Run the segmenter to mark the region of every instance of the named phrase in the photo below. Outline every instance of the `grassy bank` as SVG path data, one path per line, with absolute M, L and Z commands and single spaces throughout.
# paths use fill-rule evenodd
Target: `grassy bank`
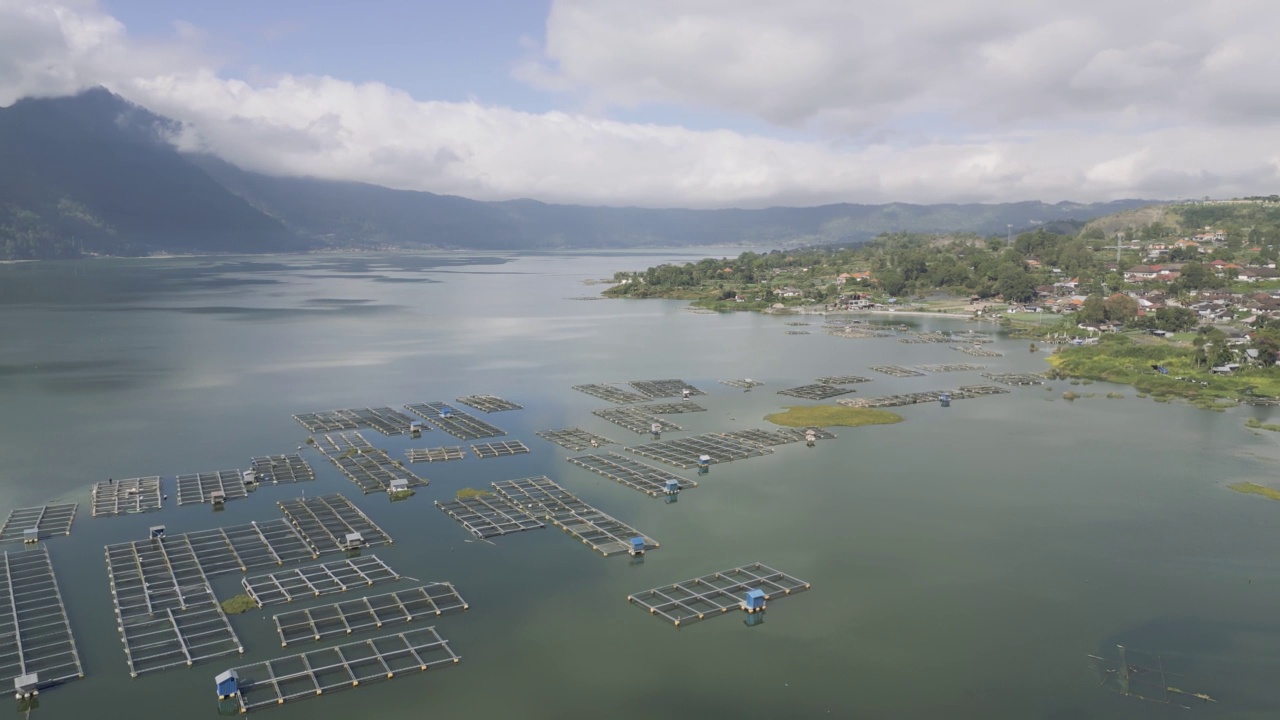
M 1280 397 L 1280 371 L 1276 368 L 1247 368 L 1228 376 L 1215 375 L 1194 364 L 1194 349 L 1163 341 L 1138 343 L 1125 335 L 1106 335 L 1098 345 L 1062 348 L 1047 358 L 1056 377 L 1091 379 L 1131 385 L 1139 392 L 1157 397 L 1178 397 L 1204 404 L 1211 404 L 1219 400 L 1238 400 L 1257 396 Z M 1168 374 L 1163 374 L 1153 369 L 1153 365 L 1164 366 Z
M 1253 429 L 1261 429 L 1276 432 L 1280 432 L 1280 424 L 1265 424 L 1255 418 L 1249 418 L 1246 422 L 1246 427 Z
M 892 424 L 900 422 L 904 419 L 895 413 L 880 409 L 866 408 L 854 408 L 837 405 L 821 405 L 817 406 L 791 406 L 784 412 L 771 414 L 765 417 L 765 421 L 790 427 L 830 427 L 834 426 L 853 427 L 872 425 Z

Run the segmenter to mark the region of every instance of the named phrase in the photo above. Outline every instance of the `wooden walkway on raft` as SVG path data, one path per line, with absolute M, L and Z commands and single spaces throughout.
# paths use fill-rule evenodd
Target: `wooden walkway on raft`
M 270 604 L 284 603 L 331 594 L 344 592 L 357 587 L 367 587 L 379 583 L 399 580 L 401 576 L 375 556 L 369 555 L 312 565 L 255 576 L 246 577 L 241 581 L 246 593 L 260 608 Z
M 678 627 L 740 609 L 746 591 L 757 589 L 764 591 L 766 602 L 810 589 L 811 584 L 758 563 L 747 565 L 648 590 L 628 596 L 628 602 L 644 607 L 651 614 L 664 618 Z
M 401 673 L 451 666 L 462 660 L 432 626 L 312 651 L 235 668 L 241 689 L 237 697 L 242 713 L 342 690 L 363 686 L 395 677 Z
M 816 379 L 817 383 L 824 385 L 845 385 L 865 383 L 872 380 L 865 377 L 853 375 L 844 375 L 842 376 L 830 376 L 820 377 Z
M 639 393 L 626 390 L 607 384 L 584 384 L 571 386 L 574 389 L 600 399 L 617 404 L 625 404 L 645 402 L 651 398 Z
M 836 385 L 817 383 L 777 391 L 777 394 L 811 400 L 823 400 L 854 392 L 853 389 Z
M 937 373 L 973 371 L 984 370 L 988 366 L 984 365 L 967 363 L 946 363 L 942 364 L 920 365 L 916 367 L 923 371 Z
M 36 529 L 39 540 L 57 536 L 68 536 L 78 509 L 78 503 L 65 503 L 44 505 L 35 507 L 13 509 L 9 514 L 0 530 L 0 543 L 25 541 L 26 530 Z
M 603 454 L 593 454 L 566 458 L 568 462 L 596 473 L 602 476 L 653 497 L 665 496 L 667 482 L 674 479 L 682 490 L 697 487 L 698 483 L 665 470 L 613 452 L 608 452 Z
M 196 551 L 185 535 L 106 546 L 108 573 L 117 619 L 130 672 L 133 677 L 243 651 L 243 647 L 222 610 L 197 557 Z
M 456 401 L 486 413 L 509 411 L 523 409 L 523 406 L 493 395 L 472 395 L 456 398 Z
M 222 492 L 225 500 L 241 499 L 247 497 L 248 493 L 240 470 L 233 469 L 220 471 L 180 475 L 176 477 L 178 501 L 179 506 L 190 504 L 211 503 L 213 492 Z
M 465 611 L 470 608 L 451 583 L 433 583 L 389 593 L 358 598 L 342 602 L 278 614 L 273 619 L 283 647 L 297 641 L 319 641 L 335 636 L 357 633 L 363 630 L 401 623 L 410 623 L 425 616 L 434 617 L 453 612 Z
M 530 449 L 520 441 L 499 441 L 495 442 L 473 444 L 470 448 L 478 459 L 485 459 L 531 453 Z
M 508 434 L 502 429 L 442 402 L 429 402 L 406 405 L 406 408 L 450 434 L 464 441 L 504 436 Z
M 557 430 L 542 431 L 536 432 L 537 436 L 572 451 L 581 451 L 606 445 L 618 444 L 616 442 L 603 436 L 597 435 L 575 427 Z
M 278 505 L 289 521 L 304 537 L 315 555 L 345 550 L 345 536 L 350 533 L 360 533 L 366 546 L 388 545 L 393 543 L 392 538 L 349 500 L 340 494 L 332 494 L 324 496 L 296 498 L 288 501 L 280 501 Z
M 390 407 L 377 408 L 366 408 L 344 409 L 294 415 L 294 419 L 304 426 L 310 432 L 315 433 L 354 429 L 366 425 L 387 436 L 407 434 L 410 430 L 412 418 Z
M 998 382 L 1009 385 L 1018 386 L 1028 386 L 1041 385 L 1045 383 L 1046 379 L 1043 375 L 1026 373 L 983 373 L 982 377 Z
M 313 481 L 315 477 L 314 471 L 310 465 L 299 453 L 285 455 L 263 456 L 251 458 L 252 468 L 261 483 L 280 484 L 289 484 L 307 481 Z
M 719 381 L 721 384 L 746 390 L 756 387 L 764 385 L 764 382 L 745 378 L 743 379 L 732 379 Z
M 915 377 L 920 377 L 926 374 L 922 372 L 901 366 L 873 366 L 868 369 L 898 378 Z
M 85 676 L 47 549 L 0 553 L 0 681 L 12 687 L 15 678 L 32 673 L 39 673 L 37 690 Z
M 429 462 L 446 462 L 465 458 L 465 451 L 459 446 L 443 446 L 435 448 L 427 448 L 423 449 L 413 448 L 406 450 L 407 459 L 410 463 Z
M 1005 355 L 1000 352 L 977 347 L 961 346 L 952 346 L 952 349 L 976 357 L 1002 357 Z
M 420 487 L 429 485 L 428 480 L 417 475 L 392 458 L 383 450 L 371 449 L 344 456 L 331 457 L 331 461 L 365 494 L 387 491 L 394 480 L 401 479 L 407 481 L 409 487 Z
M 359 431 L 346 431 L 348 432 L 328 433 L 321 436 L 317 443 L 317 448 L 327 456 L 339 455 L 353 449 L 361 451 L 376 449 Z
M 132 676 L 182 666 L 243 650 L 210 587 L 208 577 L 315 559 L 317 541 L 283 518 L 272 521 L 216 528 L 106 546 L 105 553 L 117 622 Z
M 877 397 L 845 398 L 838 399 L 837 403 L 850 407 L 873 408 L 896 407 L 924 403 L 940 402 L 942 394 L 949 393 L 954 401 L 999 394 L 1006 394 L 1011 392 L 1003 387 L 988 385 L 973 385 L 971 386 L 962 386 L 954 390 L 937 390 Z
M 157 476 L 144 477 L 96 483 L 92 491 L 92 516 L 109 516 L 156 511 L 160 510 L 162 505 L 161 478 Z
M 513 503 L 498 495 L 488 494 L 487 495 L 466 497 L 443 502 L 435 501 L 435 506 L 451 517 L 477 538 L 484 539 L 517 532 L 543 528 L 545 524 L 535 518 Z
M 586 503 L 545 476 L 492 483 L 493 488 L 509 501 L 535 517 L 543 518 L 605 556 L 629 552 L 632 538 L 643 538 L 645 550 L 659 548 L 657 542 L 626 524 Z
M 758 429 L 750 429 L 721 433 L 726 437 L 758 445 L 770 447 L 789 444 L 806 440 L 808 435 L 812 435 L 815 440 L 822 440 L 837 439 L 836 435 L 822 428 L 817 427 L 793 428 L 788 427 L 772 430 Z
M 752 442 L 741 440 L 724 433 L 709 433 L 701 435 L 676 439 L 657 441 L 634 447 L 626 447 L 625 450 L 683 469 L 698 467 L 700 456 L 706 455 L 710 458 L 709 463 L 713 464 L 774 454 L 772 449 Z
M 652 414 L 637 409 L 633 407 L 620 407 L 592 411 L 594 415 L 639 434 L 651 433 L 653 425 L 658 425 L 661 432 L 682 430 L 681 426 Z
M 698 388 L 680 379 L 663 379 L 659 380 L 636 380 L 627 382 L 630 386 L 648 398 L 652 399 L 674 397 L 681 397 L 685 395 L 694 396 L 705 395 L 706 393 Z

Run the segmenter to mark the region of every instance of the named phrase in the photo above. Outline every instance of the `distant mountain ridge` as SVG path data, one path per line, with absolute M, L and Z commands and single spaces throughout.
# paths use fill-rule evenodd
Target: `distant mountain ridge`
M 1131 200 L 1095 204 L 1022 202 L 1001 204 L 881 205 L 834 204 L 814 207 L 704 210 L 556 205 L 530 200 L 490 202 L 348 182 L 272 176 L 246 171 L 213 157 L 179 153 L 166 139 L 179 125 L 98 88 L 72 97 L 21 100 L 0 113 L 0 258 L 47 258 L 97 254 L 130 255 L 154 252 L 268 252 L 343 247 L 406 247 L 508 250 L 666 246 L 815 244 L 860 241 L 888 231 L 1005 233 L 1006 229 L 1072 220 L 1083 221 L 1151 203 Z

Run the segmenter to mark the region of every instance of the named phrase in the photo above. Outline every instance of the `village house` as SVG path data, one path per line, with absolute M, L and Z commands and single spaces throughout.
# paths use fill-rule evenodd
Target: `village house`
M 1123 276 L 1126 281 L 1133 282 L 1141 282 L 1154 279 L 1160 271 L 1160 266 L 1140 265 L 1135 265 L 1124 272 Z
M 1238 270 L 1238 279 L 1247 282 L 1253 282 L 1261 280 L 1272 280 L 1280 277 L 1280 272 L 1272 268 L 1254 267 L 1246 267 Z

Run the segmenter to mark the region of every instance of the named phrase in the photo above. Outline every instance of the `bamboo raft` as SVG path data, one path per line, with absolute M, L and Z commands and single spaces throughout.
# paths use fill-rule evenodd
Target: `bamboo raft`
M 487 422 L 461 411 L 445 403 L 439 401 L 406 405 L 406 408 L 450 434 L 462 440 L 471 440 L 504 436 L 506 432 Z
M 315 479 L 314 471 L 306 460 L 299 454 L 295 454 L 254 457 L 251 461 L 252 468 L 260 481 L 275 484 L 289 484 L 306 481 L 311 481 Z
M 571 386 L 574 389 L 600 399 L 617 404 L 627 404 L 644 402 L 652 398 L 640 393 L 624 390 L 609 384 L 600 384 L 594 383 Z
M 536 432 L 536 435 L 548 441 L 572 451 L 581 451 L 606 445 L 617 444 L 617 442 L 603 436 L 597 435 L 575 427 L 565 429 Z
M 609 479 L 653 497 L 660 497 L 667 494 L 667 483 L 673 479 L 681 490 L 697 487 L 698 483 L 674 474 L 662 469 L 613 452 L 565 458 L 568 462 L 598 474 Z
M 11 510 L 0 530 L 0 543 L 26 541 L 26 530 L 36 530 L 38 539 L 44 539 L 55 536 L 69 536 L 78 508 L 78 503 L 63 503 Z
M 676 431 L 682 430 L 681 426 L 660 417 L 638 410 L 633 407 L 617 407 L 593 411 L 594 415 L 639 434 L 651 433 L 654 425 L 659 427 L 659 432 Z
M 277 614 L 272 617 L 283 648 L 290 643 L 307 640 L 320 641 L 335 636 L 353 634 L 364 630 L 392 624 L 408 623 L 425 616 L 437 617 L 447 613 L 469 610 L 469 605 L 461 598 L 453 584 L 445 582 L 428 584 L 384 594 L 363 597 L 337 603 Z
M 486 413 L 491 413 L 523 409 L 523 406 L 506 400 L 494 395 L 473 395 L 456 398 L 456 401 L 463 404 Z
M 662 379 L 658 380 L 639 380 L 629 381 L 629 385 L 648 399 L 683 397 L 684 395 L 695 396 L 707 394 L 698 388 L 687 383 L 680 379 Z
M 432 626 L 313 651 L 234 668 L 240 680 L 240 688 L 236 697 L 242 713 L 256 710 L 393 678 L 398 674 L 412 670 L 424 671 L 432 668 L 452 666 L 462 660 Z
M 259 607 L 348 591 L 353 588 L 372 586 L 379 583 L 397 581 L 402 577 L 374 555 L 368 555 L 242 578 L 242 584 L 246 593 Z
M 206 503 L 212 502 L 214 492 L 221 492 L 224 500 L 241 499 L 247 497 L 248 492 L 239 469 L 180 475 L 176 477 L 178 505 Z
M 853 389 L 836 385 L 817 383 L 777 391 L 777 394 L 795 397 L 810 400 L 823 400 L 854 392 Z
M 701 435 L 677 439 L 657 441 L 634 447 L 627 447 L 625 450 L 683 469 L 698 467 L 701 456 L 708 456 L 710 464 L 714 464 L 769 455 L 774 452 L 771 448 L 747 441 L 741 440 L 723 433 L 709 433 Z
M 243 651 L 243 647 L 218 603 L 194 547 L 184 534 L 144 541 L 106 546 L 107 569 L 117 620 L 131 676 L 164 670 Z
M 94 485 L 92 493 L 92 515 L 96 517 L 159 511 L 162 504 L 161 479 L 158 475 L 117 481 L 100 482 Z
M 869 368 L 874 371 L 884 373 L 896 378 L 917 377 L 925 376 L 925 373 L 905 367 L 897 366 L 873 366 Z
M 512 533 L 542 528 L 546 525 L 535 518 L 515 504 L 502 497 L 490 494 L 489 495 L 460 498 L 447 502 L 435 501 L 435 506 L 450 516 L 478 539 L 485 539 Z
M 605 556 L 628 552 L 632 549 L 631 539 L 640 537 L 646 550 L 656 549 L 660 544 L 633 528 L 589 505 L 545 476 L 492 483 L 493 488 L 506 499 L 534 517 L 541 517 Z
M 1009 385 L 1019 386 L 1040 385 L 1045 384 L 1046 378 L 1042 375 L 1024 373 L 983 373 L 982 377 Z
M 408 461 L 412 463 L 427 462 L 444 462 L 463 459 L 466 452 L 459 446 L 442 446 L 442 447 L 423 449 L 411 448 L 406 451 Z
M 529 448 L 519 441 L 501 441 L 471 445 L 472 452 L 480 459 L 485 459 L 526 454 L 530 452 Z
M 971 386 L 963 386 L 954 390 L 938 390 L 878 397 L 844 398 L 838 399 L 837 403 L 850 407 L 865 408 L 878 408 L 903 406 L 924 403 L 939 402 L 944 394 L 950 394 L 952 400 L 968 399 L 990 395 L 1001 394 L 1007 394 L 1009 390 L 996 386 L 986 385 L 975 385 Z
M 15 678 L 37 672 L 39 679 L 36 690 L 84 677 L 84 672 L 48 552 L 44 547 L 37 550 L 0 553 L 0 678 L 0 682 L 12 684 Z
M 277 503 L 289 521 L 306 540 L 315 555 L 345 550 L 344 538 L 351 533 L 361 533 L 364 545 L 373 546 L 393 543 L 391 537 L 346 498 L 338 493 L 324 496 L 297 499 Z
M 841 376 L 828 376 L 816 378 L 818 383 L 824 385 L 845 385 L 865 383 L 872 380 L 865 377 L 853 375 L 843 375 Z
M 670 621 L 677 627 L 720 615 L 741 607 L 742 594 L 751 589 L 764 591 L 766 602 L 811 589 L 811 584 L 758 563 L 747 565 L 648 590 L 628 596 L 628 602 L 641 606 L 651 614 Z

